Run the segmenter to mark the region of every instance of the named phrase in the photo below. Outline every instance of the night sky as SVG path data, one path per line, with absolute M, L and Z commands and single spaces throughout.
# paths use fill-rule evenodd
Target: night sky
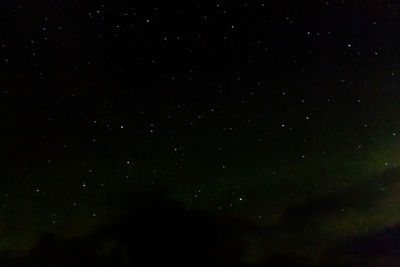
M 351 266 L 400 266 L 400 2 L 380 0 L 271 1 L 263 0 L 172 1 L 90 0 L 18 0 L 0 2 L 0 146 L 2 157 L 0 164 L 0 266 Z

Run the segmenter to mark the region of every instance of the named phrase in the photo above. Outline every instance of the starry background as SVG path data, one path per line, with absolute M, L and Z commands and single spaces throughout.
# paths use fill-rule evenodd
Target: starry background
M 2 161 L 0 167 L 0 259 L 4 266 L 65 266 L 54 261 L 74 253 L 78 263 L 112 260 L 108 266 L 157 266 L 169 261 L 182 266 L 237 266 L 330 266 L 392 266 L 400 263 L 400 149 L 399 108 L 400 84 L 400 4 L 395 1 L 251 1 L 111 1 L 45 0 L 39 1 L 2 1 L 0 5 L 0 104 Z M 165 258 L 160 262 L 148 262 L 161 255 Z M 139 237 L 143 228 L 149 236 Z M 92 251 L 88 247 L 103 248 Z

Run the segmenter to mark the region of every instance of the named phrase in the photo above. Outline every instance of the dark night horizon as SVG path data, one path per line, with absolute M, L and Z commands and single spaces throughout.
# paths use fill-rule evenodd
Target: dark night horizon
M 400 2 L 390 1 L 219 1 L 78 1 L 47 0 L 38 2 L 20 0 L 1 3 L 0 42 L 0 66 L 1 148 L 3 152 L 0 171 L 0 266 L 347 266 L 398 266 L 400 262 Z

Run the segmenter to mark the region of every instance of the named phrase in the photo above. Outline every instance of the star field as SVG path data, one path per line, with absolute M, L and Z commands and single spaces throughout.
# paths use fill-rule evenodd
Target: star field
M 398 29 L 400 21 L 398 3 L 391 1 L 312 1 L 305 3 L 290 1 L 179 1 L 175 2 L 93 1 L 41 1 L 37 3 L 21 0 L 1 4 L 0 49 L 0 68 L 1 146 L 3 153 L 0 171 L 0 266 L 157 266 L 168 264 L 179 266 L 377 266 L 395 266 L 400 260 L 398 255 L 400 160 L 399 153 L 400 39 Z

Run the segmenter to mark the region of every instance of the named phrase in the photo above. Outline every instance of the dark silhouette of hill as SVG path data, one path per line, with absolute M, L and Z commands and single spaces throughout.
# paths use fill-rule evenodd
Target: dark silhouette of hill
M 249 266 L 253 267 L 270 266 L 343 266 L 395 266 L 400 260 L 398 253 L 400 249 L 400 226 L 389 227 L 378 230 L 374 229 L 364 234 L 338 238 L 334 236 L 322 240 L 319 227 L 333 218 L 342 206 L 357 212 L 375 212 L 370 206 L 379 207 L 375 204 L 388 205 L 396 198 L 399 181 L 399 168 L 392 168 L 376 179 L 361 184 L 357 188 L 334 195 L 312 199 L 299 206 L 290 208 L 283 214 L 280 222 L 275 226 L 260 226 L 222 211 L 210 212 L 195 210 L 189 210 L 167 196 L 163 190 L 149 192 L 141 188 L 120 190 L 114 201 L 114 207 L 118 216 L 94 230 L 88 235 L 68 239 L 52 234 L 43 234 L 37 246 L 22 256 L 0 255 L 0 267 L 12 267 L 28 266 L 48 267 L 113 266 L 117 267 L 140 266 Z M 258 263 L 250 265 L 249 260 Z M 384 212 L 384 208 L 376 212 Z
M 132 197 L 130 202 L 125 203 L 132 206 L 130 211 L 114 222 L 99 229 L 87 236 L 70 239 L 64 239 L 53 234 L 44 234 L 37 247 L 30 251 L 30 253 L 22 257 L 1 261 L 0 266 L 36 266 L 45 267 L 56 266 L 60 267 L 67 266 L 112 266 L 116 267 L 121 266 L 244 266 L 243 259 L 245 248 L 245 236 L 250 230 L 250 225 L 236 220 L 216 216 L 209 213 L 194 211 L 188 211 L 178 204 L 160 196 L 150 195 L 142 198 Z
M 342 242 L 327 252 L 321 262 L 321 265 L 326 266 L 398 266 L 400 259 L 398 251 L 400 250 L 400 225 L 398 224 L 391 228 L 387 228 L 377 232 L 374 232 L 368 235 L 352 239 L 345 242 Z

